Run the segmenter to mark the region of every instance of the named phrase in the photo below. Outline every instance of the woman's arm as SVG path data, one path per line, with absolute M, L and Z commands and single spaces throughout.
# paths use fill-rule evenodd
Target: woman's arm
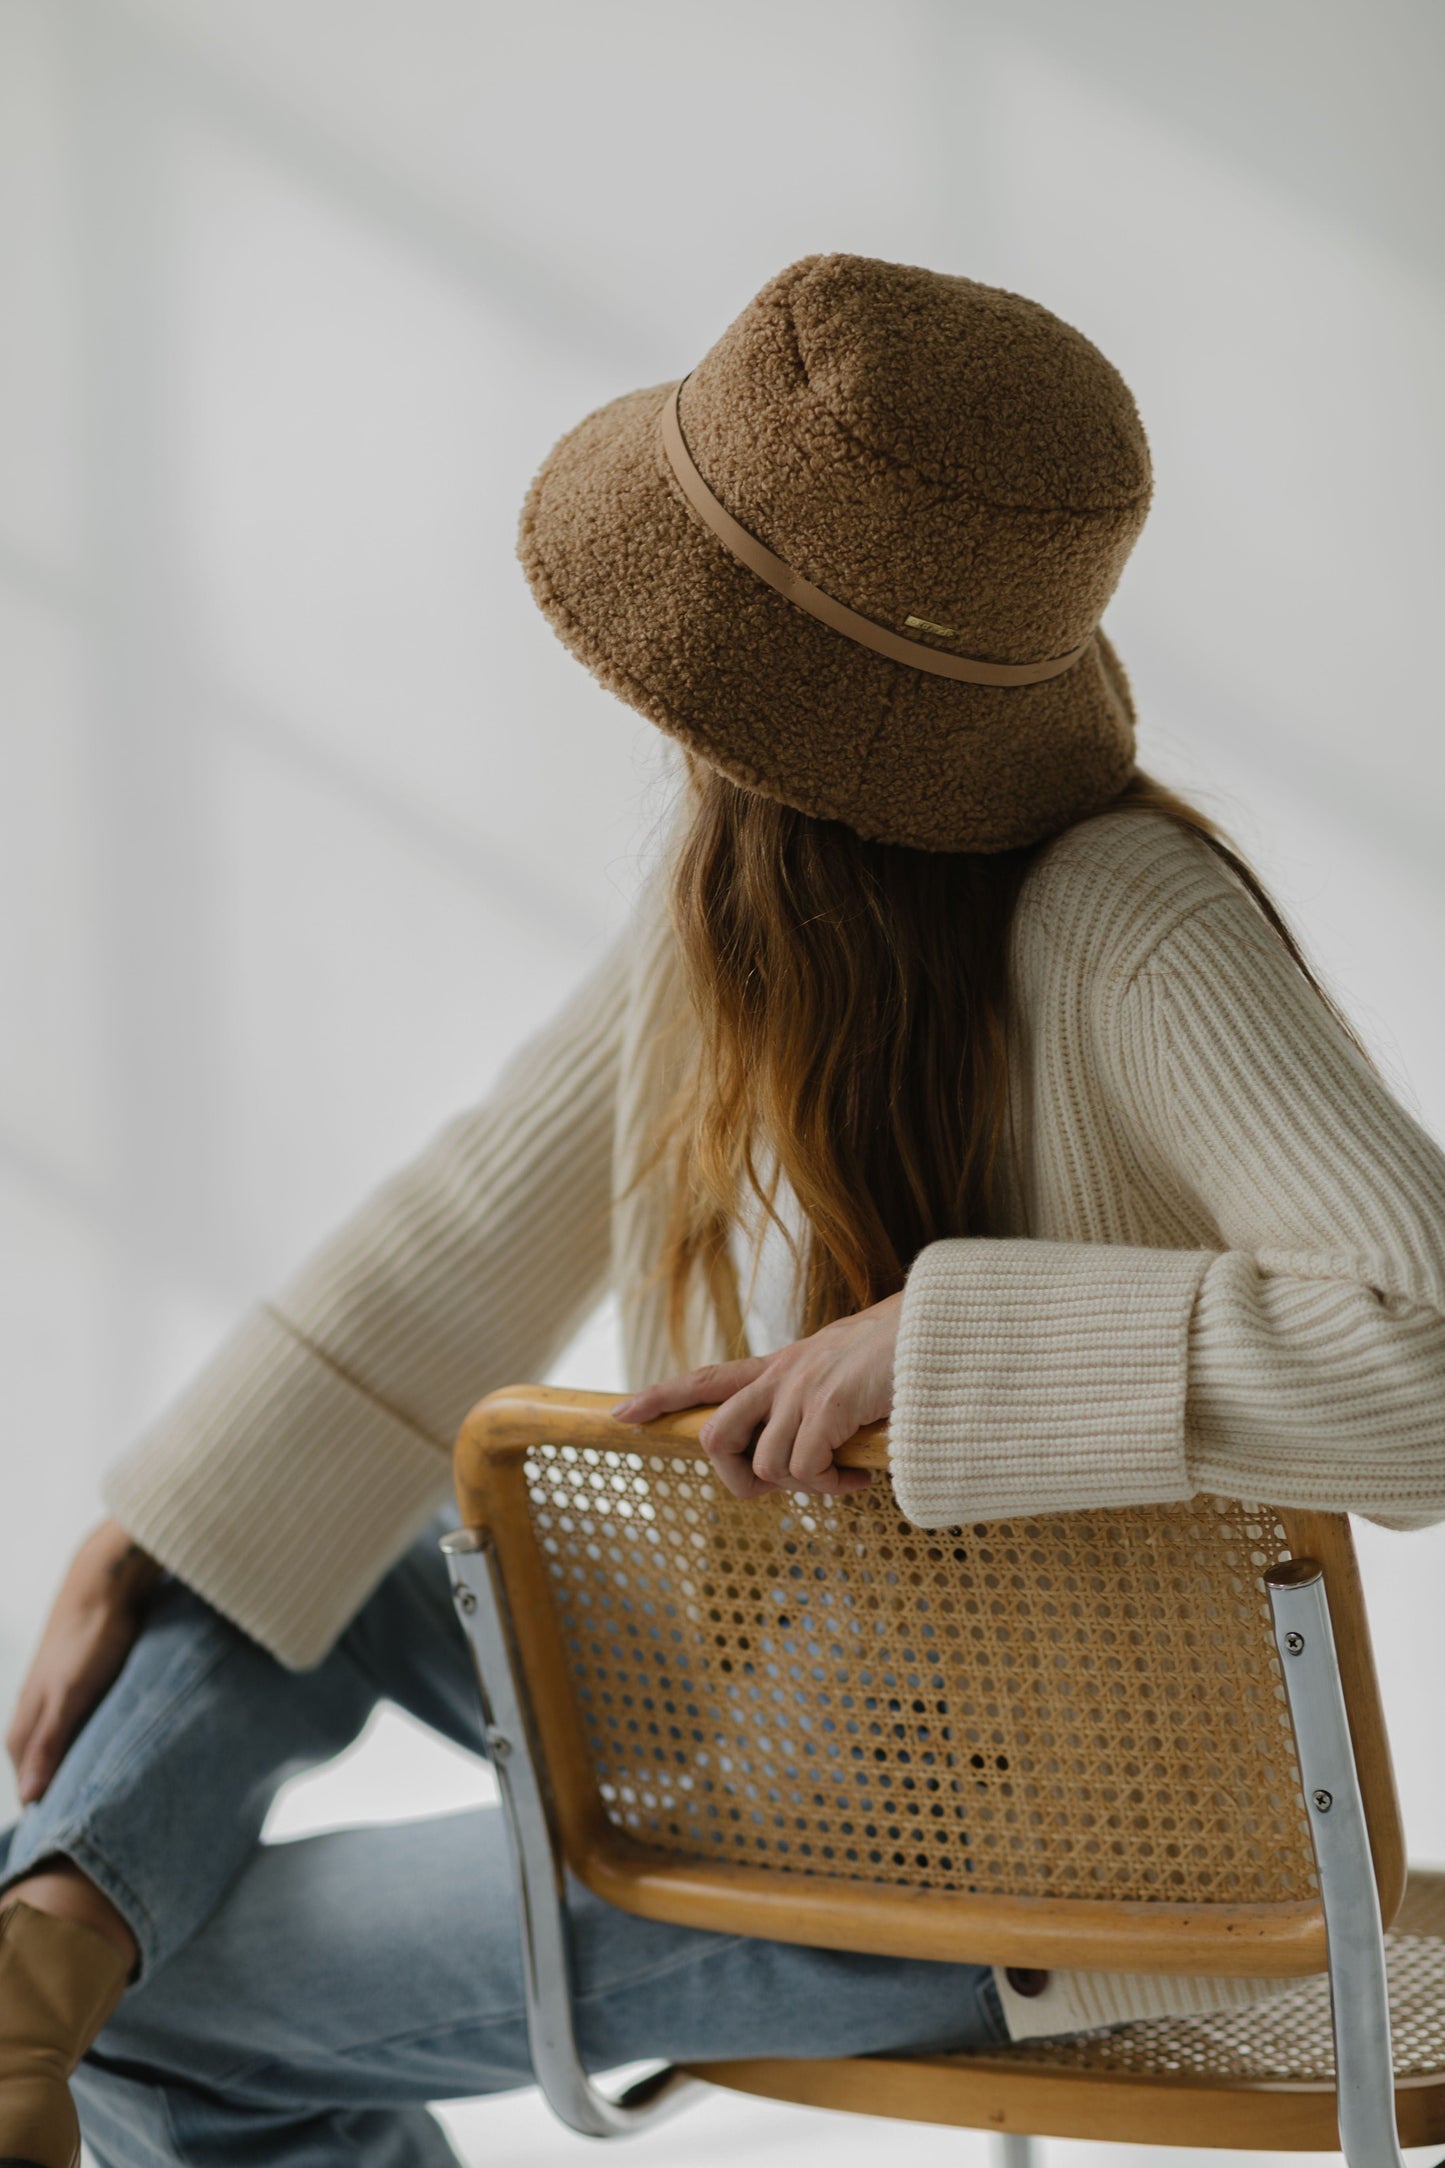
M 1139 1080 L 1161 1136 L 1171 1139 L 1181 1176 L 1216 1219 L 1226 1249 L 1204 1275 L 1190 1325 L 1187 1453 L 1192 1487 L 1289 1505 L 1350 1510 L 1400 1526 L 1424 1525 L 1445 1516 L 1445 1154 L 1396 1101 L 1292 966 L 1276 937 L 1242 898 L 1229 898 L 1184 923 L 1138 976 L 1139 1044 L 1153 1055 Z
M 1202 1491 L 1363 1515 L 1404 1528 L 1445 1518 L 1445 1155 L 1392 1098 L 1245 895 L 1231 887 L 1182 917 L 1122 985 L 1100 970 L 1093 1055 L 1135 1161 L 1128 1178 L 1154 1186 L 1157 1221 L 1183 1230 L 1210 1223 L 1218 1242 L 1199 1248 L 968 1237 L 930 1244 L 913 1263 L 903 1295 L 768 1357 L 721 1365 L 658 1383 L 623 1406 L 625 1421 L 716 1399 L 704 1440 L 729 1486 L 745 1497 L 782 1483 L 813 1490 L 855 1487 L 832 1464 L 832 1449 L 858 1425 L 889 1413 L 891 1478 L 903 1512 L 922 1527 L 1077 1509 L 1178 1501 Z
M 631 948 L 630 931 L 549 1026 L 523 1047 L 484 1102 L 449 1122 L 419 1156 L 384 1183 L 267 1302 L 256 1307 L 182 1395 L 108 1474 L 106 1508 L 145 1550 L 295 1669 L 318 1663 L 366 1595 L 448 1493 L 454 1433 L 471 1402 L 496 1386 L 540 1374 L 604 1292 L 609 1278 L 614 1098 Z
M 1158 1188 L 1161 1217 L 1207 1216 L 1218 1230 L 1218 1249 L 1172 1250 L 1024 1241 L 938 1243 L 922 1254 L 910 1276 L 897 1354 L 893 1431 L 896 1486 L 905 1512 L 925 1525 L 1023 1512 L 1165 1500 L 1210 1491 L 1285 1505 L 1351 1510 L 1402 1527 L 1445 1517 L 1445 1155 L 1385 1090 L 1245 896 L 1232 890 L 1187 916 L 1101 1009 L 1100 1039 L 1122 1118 Z

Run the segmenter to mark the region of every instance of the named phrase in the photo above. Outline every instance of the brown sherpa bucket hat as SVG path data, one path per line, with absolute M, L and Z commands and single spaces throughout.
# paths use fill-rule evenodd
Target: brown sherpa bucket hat
M 845 254 L 806 257 L 771 279 L 685 380 L 628 393 L 595 411 L 560 441 L 537 474 L 523 509 L 519 553 L 537 600 L 563 641 L 611 690 L 741 785 L 877 840 L 932 850 L 998 851 L 1034 841 L 1107 804 L 1133 771 L 1133 711 L 1123 670 L 1097 624 L 1147 512 L 1151 467 L 1141 422 L 1123 379 L 1086 338 L 1033 301 L 957 276 Z

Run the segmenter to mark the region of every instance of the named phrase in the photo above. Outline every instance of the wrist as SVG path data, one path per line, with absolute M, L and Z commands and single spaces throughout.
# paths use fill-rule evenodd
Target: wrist
M 142 1548 L 118 1522 L 106 1521 L 86 1543 L 87 1563 L 97 1575 L 99 1588 L 105 1599 L 127 1608 L 138 1604 L 163 1575 L 164 1568 Z

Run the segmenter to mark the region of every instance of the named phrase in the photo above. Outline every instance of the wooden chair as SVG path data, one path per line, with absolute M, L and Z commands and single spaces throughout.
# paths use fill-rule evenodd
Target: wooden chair
M 610 1396 L 520 1386 L 488 1397 L 465 1420 L 455 1454 L 462 1529 L 445 1539 L 459 1615 L 471 1643 L 516 1863 L 534 2070 L 553 2109 L 579 2132 L 619 2136 L 711 2084 L 834 2109 L 994 2131 L 1012 2168 L 1029 2160 L 1029 2134 L 1272 2150 L 1342 2148 L 1351 2168 L 1399 2168 L 1400 2147 L 1445 2139 L 1445 1875 L 1406 1873 L 1399 1812 L 1347 1520 L 1216 1499 L 924 1531 L 903 1520 L 890 1494 L 884 1427 L 860 1433 L 839 1457 L 881 1472 L 869 1489 L 842 1499 L 779 1494 L 743 1505 L 721 1490 L 696 1442 L 705 1409 L 631 1429 L 610 1420 Z M 1164 2019 L 967 2054 L 719 2062 L 656 2072 L 614 2100 L 585 2074 L 573 2038 L 561 1865 L 609 1902 L 647 1917 L 822 1946 L 1019 1967 L 1288 1978 L 1299 1985 L 1216 2015 Z

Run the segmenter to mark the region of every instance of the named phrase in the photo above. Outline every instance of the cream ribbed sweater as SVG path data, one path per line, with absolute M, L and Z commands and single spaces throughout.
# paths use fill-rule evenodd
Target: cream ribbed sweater
M 1308 988 L 1253 905 L 1212 852 L 1158 815 L 1114 812 L 1074 827 L 1042 853 L 1023 887 L 1010 940 L 1018 1016 L 1014 1088 L 1022 1173 L 1003 1237 L 939 1241 L 919 1255 L 905 1289 L 891 1430 L 893 1484 L 903 1512 L 921 1525 L 1187 1497 L 1199 1491 L 1356 1512 L 1401 1528 L 1445 1518 L 1445 1157 L 1386 1091 Z M 655 890 L 624 937 L 552 1025 L 522 1051 L 485 1103 L 458 1116 L 250 1317 L 107 1478 L 108 1507 L 146 1548 L 293 1667 L 311 1666 L 448 1492 L 450 1443 L 469 1405 L 497 1385 L 540 1376 L 610 1285 L 620 1295 L 629 1386 L 671 1373 L 655 1266 L 666 1203 L 659 1177 L 633 1182 L 684 1039 L 666 1028 L 681 1000 L 666 915 Z M 1035 2003 L 1007 1998 L 1014 2030 L 1069 2029 L 1166 2007 L 1208 2007 L 1232 1986 L 1061 1974 Z M 715 1324 L 699 1310 L 692 1322 L 696 1360 L 721 1353 Z

